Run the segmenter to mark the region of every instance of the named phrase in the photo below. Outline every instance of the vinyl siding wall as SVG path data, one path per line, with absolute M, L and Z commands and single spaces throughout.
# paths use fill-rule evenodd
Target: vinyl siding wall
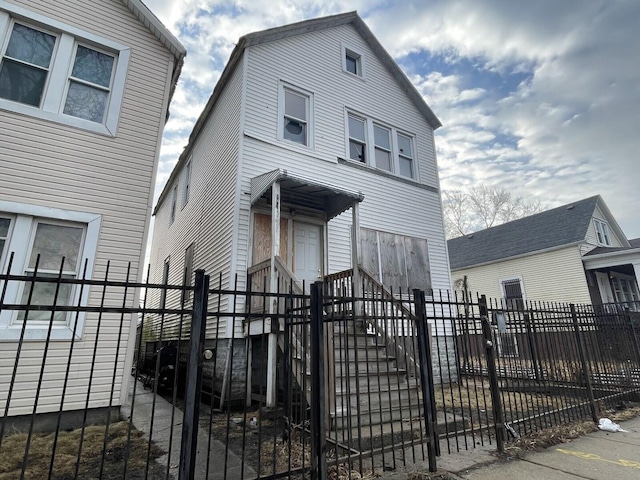
M 373 53 L 354 28 L 348 25 L 272 42 L 248 48 L 245 126 L 241 174 L 240 219 L 250 219 L 250 178 L 278 168 L 338 187 L 360 190 L 365 196 L 360 211 L 362 227 L 424 238 L 428 240 L 433 289 L 450 289 L 450 280 L 444 238 L 439 194 L 433 191 L 438 185 L 432 128 Z M 429 186 L 430 190 L 383 176 L 372 169 L 367 170 L 340 163 L 336 159 L 346 157 L 346 109 L 352 109 L 362 114 L 415 135 L 420 183 Z M 278 113 L 278 87 L 280 80 L 313 93 L 314 148 L 310 149 L 277 139 Z M 329 223 L 329 273 L 350 268 L 350 226 L 353 218 L 350 209 Z M 365 65 L 365 80 L 341 71 L 342 44 L 363 55 Z M 249 252 L 249 231 L 241 227 L 238 239 L 238 273 L 246 271 L 249 259 L 239 252 Z
M 597 205 L 594 211 L 593 218 L 590 222 L 587 231 L 585 242 L 581 249 L 582 253 L 584 254 L 596 247 L 601 246 L 598 242 L 596 227 L 593 219 L 601 220 L 607 224 L 607 225 L 611 247 L 620 247 L 624 245 L 616 235 L 607 218 Z
M 502 298 L 501 280 L 521 277 L 526 300 L 580 303 L 591 303 L 585 275 L 578 246 L 572 246 L 565 248 L 477 267 L 452 271 L 452 280 L 462 279 L 466 274 L 469 288 L 472 292 L 482 294 L 492 298 Z
M 202 269 L 211 276 L 212 287 L 218 287 L 222 273 L 222 288 L 233 287 L 231 262 L 233 242 L 234 212 L 236 204 L 236 193 L 242 77 L 242 68 L 237 68 L 231 77 L 216 106 L 200 133 L 191 150 L 192 169 L 189 202 L 183 206 L 185 180 L 183 167 L 176 177 L 175 182 L 168 186 L 168 194 L 159 207 L 155 216 L 151 261 L 152 277 L 156 282 L 161 282 L 165 258 L 170 257 L 169 282 L 177 285 L 183 280 L 185 249 L 194 241 L 194 255 L 193 270 Z M 172 190 L 178 182 L 177 208 L 174 223 L 170 224 Z M 223 298 L 219 307 L 216 299 L 211 298 L 211 307 L 226 309 L 229 299 Z M 214 338 L 218 327 L 211 322 L 207 329 L 207 338 Z M 167 297 L 168 305 L 179 300 L 179 291 Z M 221 323 L 218 335 L 225 336 L 226 323 Z M 150 301 L 157 303 L 160 295 L 156 292 Z M 171 328 L 169 323 L 165 326 Z
M 93 278 L 104 278 L 106 263 L 111 260 L 110 279 L 124 279 L 128 262 L 132 262 L 131 281 L 141 277 L 139 263 L 146 237 L 160 136 L 164 125 L 168 81 L 174 58 L 121 2 L 112 0 L 78 1 L 14 0 L 15 4 L 55 20 L 128 46 L 132 49 L 116 138 L 0 109 L 0 200 L 100 214 L 102 219 Z M 83 408 L 96 330 L 96 317 L 87 316 L 82 339 L 74 344 L 74 364 L 64 409 Z M 119 326 L 119 318 L 111 317 L 100 334 L 100 346 L 94 381 L 102 393 L 92 390 L 91 407 L 108 405 Z M 43 352 L 42 342 L 33 341 L 24 345 L 21 356 L 25 363 L 19 372 L 11 414 L 29 413 Z M 59 394 L 65 370 L 69 341 L 51 344 L 47 361 L 46 382 L 41 393 L 38 411 L 56 411 L 59 407 Z M 118 404 L 125 398 L 121 388 L 125 349 L 129 339 L 130 323 L 128 318 L 123 326 L 113 403 Z M 0 384 L 8 385 L 17 347 L 15 343 L 5 342 L 0 350 Z M 98 302 L 100 291 L 92 289 L 89 302 Z M 122 306 L 122 298 L 111 296 L 106 301 Z M 6 389 L 0 389 L 0 407 L 6 400 Z M 135 305 L 133 291 L 127 305 Z M 88 360 L 78 365 L 75 360 L 83 358 Z

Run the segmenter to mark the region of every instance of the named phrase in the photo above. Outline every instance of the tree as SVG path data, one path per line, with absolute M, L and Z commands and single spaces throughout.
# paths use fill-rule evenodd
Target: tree
M 445 223 L 445 230 L 448 239 L 464 235 L 537 213 L 543 210 L 539 199 L 530 201 L 518 196 L 514 196 L 507 190 L 501 187 L 492 187 L 481 184 L 469 187 L 463 190 L 453 190 L 443 191 L 443 207 Z

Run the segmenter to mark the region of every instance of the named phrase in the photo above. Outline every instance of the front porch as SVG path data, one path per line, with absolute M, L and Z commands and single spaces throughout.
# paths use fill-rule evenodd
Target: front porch
M 619 308 L 628 309 L 632 311 L 640 311 L 640 243 L 637 239 L 630 247 L 618 248 L 608 248 L 600 247 L 590 252 L 582 258 L 588 283 L 592 302 L 595 305 L 615 305 Z

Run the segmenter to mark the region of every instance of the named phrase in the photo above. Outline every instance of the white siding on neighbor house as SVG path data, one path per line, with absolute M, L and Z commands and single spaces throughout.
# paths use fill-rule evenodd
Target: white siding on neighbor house
M 452 282 L 461 279 L 466 275 L 469 289 L 472 293 L 484 294 L 489 298 L 502 299 L 501 280 L 520 277 L 522 281 L 522 286 L 526 300 L 573 303 L 591 303 L 586 279 L 578 246 L 572 246 L 566 248 L 530 255 L 519 258 L 497 262 L 487 265 L 466 269 L 452 271 Z
M 610 241 L 612 247 L 619 247 L 623 246 L 623 242 L 619 239 L 611 225 L 609 224 L 609 220 L 598 206 L 596 206 L 592 220 L 590 221 L 585 240 L 586 245 L 583 246 L 582 253 L 585 254 L 590 250 L 598 246 L 603 246 L 599 244 L 594 219 L 599 220 L 606 223 Z
M 174 183 L 168 186 L 166 196 L 156 212 L 151 253 L 152 280 L 161 282 L 164 262 L 167 257 L 171 257 L 169 282 L 173 284 L 180 284 L 183 279 L 185 250 L 193 241 L 194 245 L 193 270 L 202 269 L 211 277 L 211 286 L 217 288 L 222 274 L 222 288 L 233 287 L 231 267 L 239 137 L 239 129 L 242 83 L 242 68 L 238 67 L 230 78 L 214 109 L 200 133 L 191 150 L 191 184 L 188 204 L 183 206 L 184 182 L 184 169 L 177 174 Z M 178 184 L 177 205 L 174 223 L 170 224 L 171 193 L 176 181 Z M 215 336 L 216 324 L 210 323 L 207 328 L 208 339 Z M 180 294 L 176 293 L 167 297 L 169 307 L 172 299 L 179 302 Z M 226 323 L 222 321 L 218 334 L 224 337 Z M 227 309 L 228 298 L 223 298 L 220 305 L 221 310 Z M 212 298 L 209 306 L 218 308 L 218 302 Z M 157 292 L 150 300 L 157 303 L 159 296 Z
M 93 276 L 94 280 L 103 278 L 107 262 L 111 261 L 109 279 L 123 280 L 128 262 L 132 262 L 130 278 L 133 282 L 141 276 L 139 265 L 145 241 L 159 142 L 165 118 L 164 107 L 168 99 L 168 83 L 174 58 L 121 2 L 106 0 L 87 2 L 72 1 L 11 0 L 16 4 L 53 20 L 131 47 L 131 54 L 116 138 L 99 134 L 58 123 L 0 110 L 0 200 L 99 214 L 102 218 Z M 28 397 L 32 398 L 39 372 L 36 367 L 42 359 L 43 342 L 33 341 L 24 345 L 11 414 L 31 413 Z M 102 332 L 94 382 L 105 391 L 110 386 L 118 332 L 119 318 L 112 317 Z M 59 390 L 66 366 L 61 357 L 47 368 L 38 411 L 56 411 L 60 406 Z M 75 360 L 64 409 L 84 407 L 89 361 L 79 366 Z M 88 314 L 82 338 L 74 344 L 74 358 L 91 358 L 96 332 L 96 317 Z M 0 350 L 0 384 L 8 385 L 17 345 L 6 342 Z M 129 339 L 130 323 L 128 317 L 122 329 L 119 372 L 114 391 L 115 405 L 124 399 L 121 388 L 124 353 Z M 50 346 L 50 358 L 63 354 L 70 342 L 56 342 Z M 92 392 L 91 407 L 108 405 L 109 396 Z M 89 302 L 99 302 L 100 290 L 92 287 Z M 0 391 L 0 407 L 6 400 L 6 389 Z M 107 300 L 121 305 L 123 300 L 112 296 Z M 132 291 L 127 305 L 137 304 Z

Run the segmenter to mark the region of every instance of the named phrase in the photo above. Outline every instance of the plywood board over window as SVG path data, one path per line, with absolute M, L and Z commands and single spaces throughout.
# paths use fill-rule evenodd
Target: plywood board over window
M 255 265 L 269 259 L 271 254 L 272 237 L 271 228 L 272 220 L 270 215 L 254 213 L 253 242 L 252 263 Z M 288 219 L 281 218 L 280 223 L 280 251 L 279 255 L 284 263 L 290 267 L 288 260 Z
M 394 293 L 407 292 L 415 288 L 423 290 L 430 295 L 431 285 L 430 269 L 427 239 L 420 238 L 378 231 L 372 229 L 362 228 L 361 233 L 363 267 L 372 274 L 388 288 L 393 289 Z

